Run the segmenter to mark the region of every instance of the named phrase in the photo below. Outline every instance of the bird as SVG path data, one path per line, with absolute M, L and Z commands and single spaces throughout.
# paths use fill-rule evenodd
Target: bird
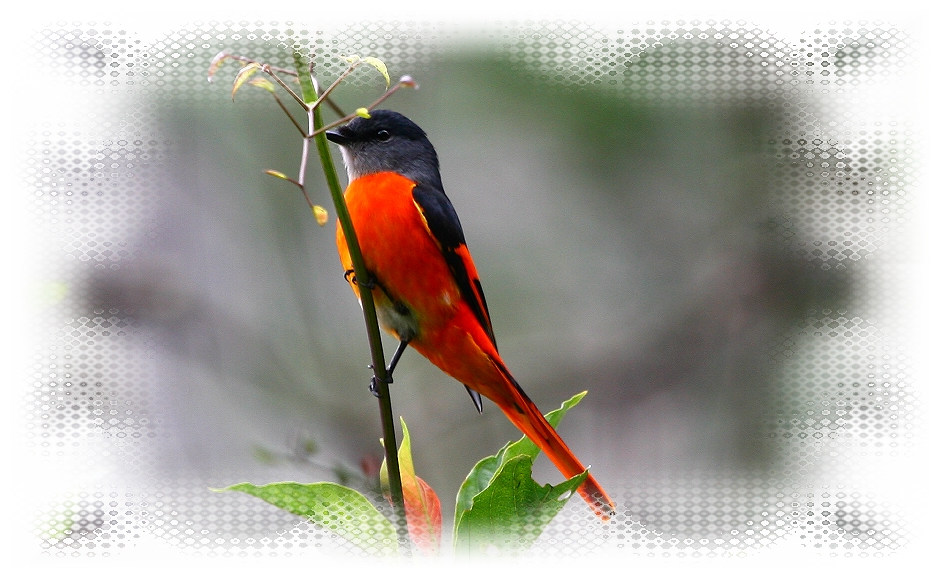
M 388 364 L 389 377 L 408 345 L 446 373 L 465 385 L 478 412 L 483 412 L 481 395 L 496 404 L 513 424 L 542 450 L 567 479 L 587 470 L 515 380 L 499 354 L 485 296 L 456 211 L 444 190 L 437 153 L 424 130 L 404 115 L 390 110 L 373 110 L 325 133 L 328 140 L 339 146 L 349 180 L 344 197 L 361 250 L 380 325 L 400 342 Z M 615 511 L 612 501 L 590 472 L 578 491 L 594 512 L 606 521 Z M 362 289 L 356 278 L 344 231 L 337 221 L 336 242 L 345 277 L 358 298 Z M 375 393 L 375 377 L 370 388 Z

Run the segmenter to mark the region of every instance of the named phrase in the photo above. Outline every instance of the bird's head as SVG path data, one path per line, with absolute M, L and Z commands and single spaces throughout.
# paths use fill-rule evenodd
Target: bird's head
M 370 118 L 357 117 L 342 127 L 326 132 L 326 138 L 340 146 L 350 182 L 362 176 L 380 172 L 395 172 L 419 183 L 440 185 L 439 164 L 436 152 L 422 129 L 402 114 L 388 110 L 370 111 Z

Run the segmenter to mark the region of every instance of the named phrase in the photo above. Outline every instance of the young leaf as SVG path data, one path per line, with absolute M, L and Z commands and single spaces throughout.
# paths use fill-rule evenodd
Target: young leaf
M 287 175 L 282 172 L 268 169 L 264 171 L 267 175 L 273 176 L 277 178 L 290 181 L 292 180 Z
M 210 65 L 208 72 L 208 82 L 212 82 L 215 74 L 225 59 L 229 57 L 230 55 L 224 51 L 221 51 L 211 60 Z
M 415 474 L 410 445 L 410 436 L 405 421 L 401 419 L 403 437 L 398 453 L 407 524 L 410 537 L 420 551 L 426 555 L 434 555 L 439 554 L 442 536 L 442 516 L 439 498 L 430 486 Z M 380 472 L 383 489 L 387 494 L 388 474 L 384 460 Z
M 494 456 L 489 456 L 479 461 L 472 469 L 458 491 L 455 514 L 455 527 L 459 524 L 461 517 L 472 505 L 475 497 L 483 491 L 491 482 L 498 469 L 514 457 L 525 455 L 534 461 L 540 452 L 539 448 L 525 436 L 519 440 L 505 444 Z M 553 427 L 557 428 L 567 411 L 578 404 L 588 392 L 585 391 L 575 395 L 566 401 L 557 409 L 545 414 L 546 419 Z
M 248 83 L 251 85 L 260 88 L 264 89 L 272 93 L 277 92 L 274 84 L 265 78 L 254 78 Z
M 390 87 L 390 77 L 386 65 L 380 59 L 373 57 L 361 57 L 357 55 L 344 57 L 344 59 L 357 67 L 360 62 L 368 64 L 380 72 L 383 76 L 386 82 L 386 88 Z
M 414 79 L 409 75 L 404 75 L 399 79 L 399 84 L 414 89 L 418 89 L 418 85 Z
M 261 69 L 261 65 L 256 62 L 251 62 L 240 69 L 235 78 L 232 89 L 231 94 L 233 101 L 236 93 L 243 84 L 253 75 L 259 70 Z
M 587 471 L 583 472 L 556 486 L 538 484 L 531 478 L 532 458 L 528 455 L 520 455 L 510 458 L 501 466 L 485 489 L 474 497 L 471 507 L 465 511 L 455 526 L 454 534 L 455 548 L 458 552 L 477 554 L 490 553 L 494 547 L 497 551 L 508 553 L 529 548 L 587 477 Z
M 372 66 L 378 70 L 383 76 L 386 82 L 386 88 L 390 87 L 390 79 L 386 65 L 380 59 L 373 57 L 366 57 L 361 59 L 362 61 Z
M 349 541 L 370 554 L 398 555 L 397 535 L 394 527 L 363 495 L 352 489 L 329 482 L 306 484 L 284 482 L 258 486 L 247 482 L 214 491 L 238 491 L 260 498 L 281 509 L 303 517 Z
M 313 215 L 318 225 L 322 227 L 328 222 L 329 216 L 328 211 L 323 207 L 319 205 L 313 205 L 312 210 Z

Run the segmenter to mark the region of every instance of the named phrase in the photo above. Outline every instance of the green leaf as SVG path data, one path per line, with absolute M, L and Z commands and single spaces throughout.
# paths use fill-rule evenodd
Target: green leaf
M 489 456 L 478 462 L 467 476 L 458 493 L 455 513 L 454 545 L 457 552 L 484 553 L 494 548 L 498 551 L 509 552 L 530 547 L 554 516 L 561 510 L 588 475 L 585 471 L 556 486 L 538 484 L 531 477 L 532 464 L 541 450 L 526 437 L 502 447 L 495 456 Z M 563 403 L 559 408 L 544 415 L 552 427 L 557 427 L 567 412 L 581 401 L 587 392 L 581 392 Z
M 231 93 L 233 101 L 236 93 L 247 80 L 259 70 L 261 69 L 261 65 L 256 62 L 251 62 L 240 69 L 236 75 L 233 85 Z
M 291 482 L 282 482 L 259 486 L 247 482 L 214 491 L 238 491 L 260 498 L 281 509 L 303 517 L 349 541 L 370 554 L 397 555 L 398 551 L 397 535 L 394 527 L 365 496 L 355 490 L 330 482 L 303 484 Z
M 380 72 L 383 76 L 386 82 L 386 88 L 390 87 L 390 77 L 386 65 L 380 59 L 373 57 L 361 57 L 357 55 L 344 57 L 344 59 L 354 65 L 358 66 L 358 63 L 365 63 L 370 65 Z
M 458 491 L 455 514 L 455 529 L 463 514 L 471 508 L 475 497 L 483 491 L 491 482 L 494 476 L 501 466 L 515 457 L 523 455 L 528 456 L 533 462 L 540 452 L 539 448 L 525 436 L 515 442 L 508 443 L 499 450 L 496 455 L 487 457 L 479 461 L 472 469 Z M 584 391 L 563 402 L 561 406 L 545 415 L 546 419 L 556 429 L 567 411 L 579 403 L 588 392 Z
M 292 180 L 287 175 L 282 172 L 274 170 L 264 170 L 264 173 L 277 178 L 290 181 Z
M 380 59 L 373 57 L 363 57 L 362 61 L 372 66 L 380 72 L 383 76 L 386 82 L 387 89 L 390 85 L 390 79 L 386 65 Z
M 518 455 L 508 460 L 501 466 L 485 489 L 474 497 L 471 507 L 465 511 L 455 526 L 454 539 L 456 552 L 471 554 L 488 554 L 493 552 L 510 553 L 530 547 L 585 480 L 588 474 L 583 472 L 556 486 L 540 485 L 532 479 L 532 458 L 528 455 Z
M 255 78 L 250 81 L 249 84 L 256 87 L 264 89 L 272 93 L 276 91 L 274 84 L 265 78 Z

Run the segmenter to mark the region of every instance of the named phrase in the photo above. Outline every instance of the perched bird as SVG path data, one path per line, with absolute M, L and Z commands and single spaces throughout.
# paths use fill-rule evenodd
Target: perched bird
M 499 355 L 481 283 L 456 213 L 443 188 L 436 151 L 421 128 L 400 113 L 386 110 L 370 111 L 370 118 L 357 117 L 342 127 L 326 133 L 328 139 L 340 146 L 349 179 L 345 199 L 371 280 L 371 288 L 381 325 L 401 342 L 389 363 L 389 377 L 407 345 L 412 347 L 445 372 L 465 385 L 479 412 L 483 412 L 480 394 L 493 401 L 549 458 L 567 479 L 586 470 L 512 376 Z M 597 514 L 607 520 L 613 511 L 612 501 L 590 473 L 578 491 Z M 362 289 L 356 281 L 344 233 L 337 224 L 337 246 L 346 277 L 357 296 Z

